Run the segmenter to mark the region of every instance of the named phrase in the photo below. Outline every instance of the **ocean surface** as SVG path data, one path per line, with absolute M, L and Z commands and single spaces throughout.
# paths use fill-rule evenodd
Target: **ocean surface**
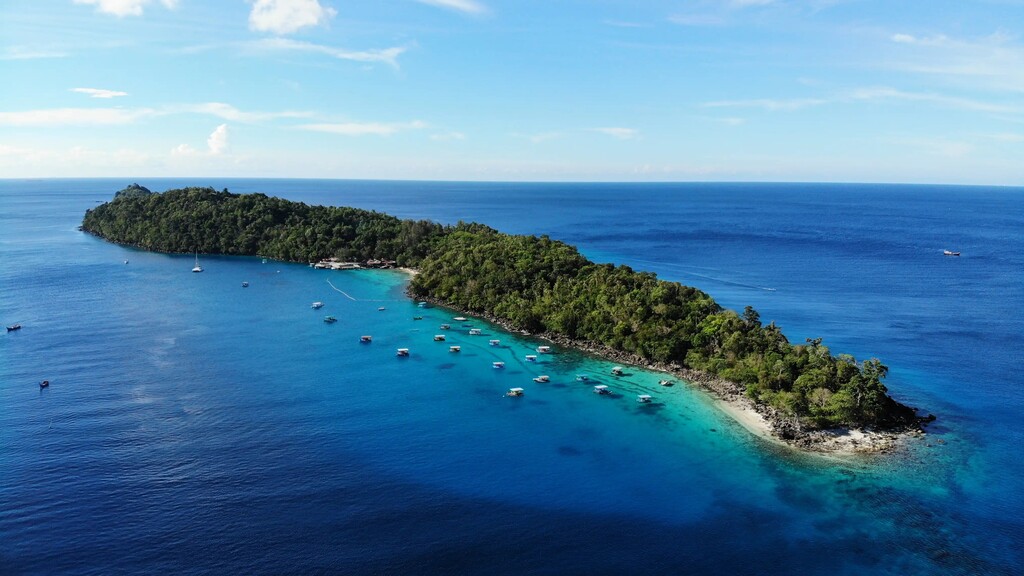
M 609 376 L 611 363 L 563 349 L 525 361 L 539 343 L 472 318 L 463 324 L 442 307 L 421 308 L 404 296 L 405 275 L 395 271 L 332 272 L 257 258 L 198 255 L 205 272 L 193 275 L 194 255 L 155 254 L 112 245 L 75 230 L 85 212 L 130 180 L 0 180 L 0 320 L 24 329 L 0 334 L 0 574 L 583 574 L 1020 575 L 1024 569 L 1024 188 L 800 184 L 532 184 L 223 179 L 139 179 L 154 191 L 195 184 L 280 196 L 313 204 L 349 205 L 446 223 L 472 219 L 509 233 L 545 234 L 577 245 L 592 260 L 625 264 L 703 289 L 729 308 L 751 305 L 795 342 L 821 336 L 833 352 L 881 358 L 891 369 L 887 384 L 895 398 L 938 416 L 929 433 L 897 455 L 838 460 L 796 453 L 756 438 L 719 411 L 706 395 L 685 385 L 662 389 L 659 375 L 630 368 L 622 379 Z M 451 323 L 446 342 L 433 342 L 441 323 Z M 508 387 L 526 388 L 523 398 L 503 397 Z M 610 385 L 615 394 L 599 397 L 590 387 Z M 656 396 L 651 406 L 634 402 L 641 392 Z M 396 358 L 397 347 L 410 347 L 410 358 Z

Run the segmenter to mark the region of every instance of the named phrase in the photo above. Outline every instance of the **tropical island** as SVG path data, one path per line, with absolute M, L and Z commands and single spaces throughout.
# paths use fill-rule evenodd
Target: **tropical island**
M 931 420 L 891 398 L 883 381 L 889 369 L 875 358 L 859 362 L 848 354 L 834 354 L 817 338 L 793 345 L 774 323 L 763 324 L 756 310 L 748 306 L 740 313 L 723 308 L 703 291 L 624 266 L 591 262 L 572 246 L 545 236 L 507 235 L 479 223 L 440 224 L 423 220 L 404 220 L 378 212 L 345 207 L 313 206 L 258 194 L 240 194 L 195 187 L 156 193 L 134 184 L 111 200 L 86 212 L 81 229 L 109 241 L 153 251 L 258 256 L 296 262 L 314 262 L 330 258 L 354 261 L 383 260 L 417 270 L 407 289 L 411 296 L 485 317 L 509 329 L 521 331 L 613 359 L 676 374 L 736 406 L 756 413 L 774 438 L 808 450 L 831 450 L 843 445 L 837 437 L 875 435 L 861 450 L 889 449 L 896 434 L 921 431 L 921 422 Z

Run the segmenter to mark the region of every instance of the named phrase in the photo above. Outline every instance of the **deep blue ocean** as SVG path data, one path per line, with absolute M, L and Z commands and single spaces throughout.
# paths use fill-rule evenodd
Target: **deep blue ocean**
M 315 204 L 348 205 L 445 223 L 474 220 L 510 233 L 544 234 L 577 245 L 592 260 L 624 264 L 701 288 L 729 308 L 752 305 L 796 343 L 820 335 L 833 352 L 881 358 L 891 369 L 887 384 L 895 398 L 938 416 L 928 435 L 896 455 L 838 460 L 794 453 L 754 437 L 689 386 L 659 387 L 659 375 L 638 370 L 613 381 L 609 363 L 559 348 L 532 364 L 523 360 L 539 343 L 471 318 L 465 325 L 442 307 L 419 308 L 404 296 L 405 275 L 395 271 L 332 272 L 262 259 L 198 255 L 205 273 L 192 274 L 194 255 L 153 254 L 112 245 L 76 230 L 86 209 L 108 199 L 131 180 L 0 180 L 0 322 L 24 327 L 0 335 L 0 574 L 581 574 L 1020 575 L 1024 565 L 1024 188 L 801 184 L 534 184 L 224 179 L 138 179 L 154 191 L 193 184 L 274 195 Z M 591 394 L 591 385 L 605 382 L 615 389 L 611 396 Z M 441 323 L 452 323 L 446 343 L 432 341 Z M 635 403 L 636 393 L 655 395 L 651 407 Z M 523 398 L 505 398 L 506 388 L 525 387 Z M 548 385 L 531 382 L 538 373 L 552 376 Z M 411 348 L 409 359 L 395 357 L 397 347 Z

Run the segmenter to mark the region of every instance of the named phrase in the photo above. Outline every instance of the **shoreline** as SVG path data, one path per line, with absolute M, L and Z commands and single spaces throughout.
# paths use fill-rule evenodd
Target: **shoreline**
M 845 428 L 825 429 L 807 429 L 795 418 L 782 414 L 770 407 L 757 404 L 747 397 L 742 386 L 710 374 L 681 366 L 651 362 L 635 355 L 592 342 L 579 341 L 554 333 L 532 333 L 515 328 L 502 319 L 486 314 L 458 308 L 429 296 L 413 296 L 406 292 L 413 299 L 450 309 L 488 321 L 516 335 L 533 337 L 611 362 L 626 364 L 636 368 L 668 374 L 685 384 L 699 389 L 710 396 L 716 408 L 753 435 L 775 445 L 803 453 L 839 457 L 847 456 L 890 453 L 896 450 L 904 440 L 923 436 L 925 432 L 920 423 L 900 429 L 884 430 Z

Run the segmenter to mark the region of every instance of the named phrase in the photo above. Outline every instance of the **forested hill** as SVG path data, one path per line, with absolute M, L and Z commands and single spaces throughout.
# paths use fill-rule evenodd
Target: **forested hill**
M 84 230 L 111 241 L 160 252 L 183 253 L 197 252 L 236 255 L 256 255 L 288 261 L 310 262 L 333 256 L 352 261 L 383 259 L 396 260 L 400 266 L 417 266 L 444 229 L 441 225 L 427 221 L 402 220 L 382 213 L 346 207 L 311 206 L 261 194 L 234 194 L 209 188 L 191 187 L 157 194 L 119 195 L 114 200 L 86 212 L 82 226 Z
M 882 381 L 888 369 L 876 359 L 859 362 L 849 355 L 834 355 L 818 340 L 792 345 L 774 324 L 763 325 L 756 311 L 749 307 L 741 314 L 721 308 L 711 297 L 695 288 L 660 280 L 654 274 L 588 261 L 573 246 L 544 237 L 506 235 L 479 224 L 440 225 L 424 221 L 401 220 L 384 214 L 351 208 L 312 206 L 257 194 L 238 195 L 206 188 L 190 188 L 157 194 L 121 196 L 86 213 L 82 229 L 114 242 L 160 251 L 258 255 L 291 261 L 308 262 L 334 256 L 347 260 L 387 259 L 420 269 L 410 284 L 411 294 L 430 297 L 460 309 L 486 314 L 533 333 L 548 332 L 638 355 L 645 359 L 703 371 L 743 385 L 754 402 L 770 405 L 810 426 L 902 426 L 915 422 L 914 412 L 890 398 Z

